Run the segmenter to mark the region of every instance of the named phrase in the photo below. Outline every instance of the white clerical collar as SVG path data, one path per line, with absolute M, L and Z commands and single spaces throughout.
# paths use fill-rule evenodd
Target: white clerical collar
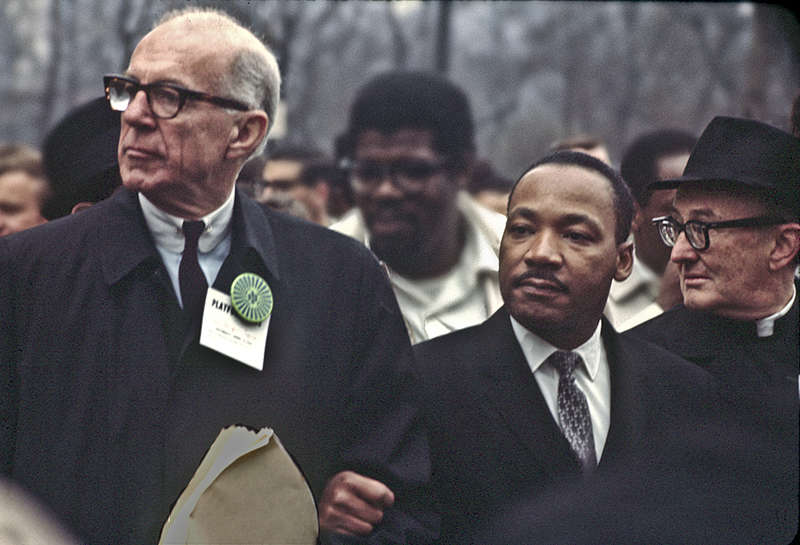
M 150 201 L 140 192 L 138 197 L 146 223 L 156 245 L 169 251 L 179 253 L 183 251 L 184 245 L 184 236 L 182 230 L 183 219 L 167 213 L 160 209 Z M 207 253 L 214 249 L 229 233 L 231 229 L 231 221 L 233 212 L 235 191 L 232 189 L 230 196 L 220 207 L 200 219 L 205 222 L 205 229 L 200 238 L 198 244 L 200 252 Z
M 787 314 L 791 308 L 796 298 L 796 289 L 793 283 L 792 288 L 794 293 L 788 303 L 779 311 L 771 315 L 756 321 L 757 337 L 768 337 L 772 335 L 774 331 L 774 325 L 777 320 Z
M 549 356 L 559 349 L 532 332 L 519 323 L 514 317 L 509 315 L 512 327 L 532 372 L 536 372 Z M 602 347 L 601 330 L 600 321 L 595 331 L 587 341 L 573 350 L 579 354 L 583 361 L 588 375 L 593 382 L 599 370 Z

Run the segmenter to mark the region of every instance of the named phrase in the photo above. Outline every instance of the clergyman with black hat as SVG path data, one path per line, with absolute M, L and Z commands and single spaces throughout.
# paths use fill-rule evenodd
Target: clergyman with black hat
M 678 266 L 683 304 L 631 330 L 628 334 L 644 337 L 700 365 L 716 376 L 728 405 L 721 407 L 737 430 L 744 430 L 747 441 L 733 446 L 739 456 L 749 456 L 757 476 L 749 475 L 751 502 L 769 505 L 773 501 L 778 519 L 787 513 L 795 531 L 797 527 L 798 458 L 798 306 L 795 273 L 800 245 L 800 198 L 800 139 L 759 121 L 717 116 L 698 140 L 681 178 L 653 183 L 652 189 L 677 189 L 671 215 L 654 219 L 664 242 L 672 248 L 670 259 Z

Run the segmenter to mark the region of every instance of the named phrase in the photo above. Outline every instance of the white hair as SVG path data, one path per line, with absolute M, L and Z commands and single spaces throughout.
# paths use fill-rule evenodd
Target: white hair
M 274 124 L 280 97 L 281 77 L 277 61 L 270 48 L 251 31 L 229 14 L 213 8 L 189 7 L 167 12 L 157 22 L 156 27 L 179 17 L 198 15 L 215 18 L 250 35 L 258 46 L 253 48 L 249 44 L 238 46 L 234 53 L 228 73 L 224 75 L 219 83 L 220 91 L 224 96 L 238 100 L 253 109 L 261 109 L 268 115 L 268 123 L 267 134 Z M 267 140 L 266 133 L 264 138 L 251 155 L 253 157 L 261 154 L 266 146 Z

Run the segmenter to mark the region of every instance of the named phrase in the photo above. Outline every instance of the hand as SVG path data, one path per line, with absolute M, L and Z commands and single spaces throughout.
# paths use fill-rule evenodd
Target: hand
M 327 484 L 322 494 L 319 506 L 319 522 L 321 531 L 337 532 L 349 535 L 366 536 L 371 532 L 376 524 L 382 520 L 385 509 L 391 507 L 395 501 L 394 494 L 389 488 L 382 483 L 351 471 L 343 471 L 332 477 Z

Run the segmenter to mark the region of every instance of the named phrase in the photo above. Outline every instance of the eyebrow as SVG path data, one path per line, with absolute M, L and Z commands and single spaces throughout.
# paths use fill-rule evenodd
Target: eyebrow
M 171 85 L 179 87 L 186 89 L 187 87 L 181 83 L 177 81 L 170 79 L 163 80 L 157 80 L 148 84 L 143 84 L 144 85 L 162 84 L 163 85 Z M 137 83 L 142 84 L 142 83 L 140 78 L 132 73 L 128 70 L 126 70 L 120 74 L 137 82 Z
M 521 215 L 525 219 L 534 220 L 539 216 L 533 209 L 526 207 L 515 207 L 510 213 L 507 218 L 511 219 Z
M 602 232 L 602 228 L 594 219 L 587 215 L 583 214 L 572 213 L 560 217 L 557 223 L 560 225 L 568 226 L 580 224 L 583 224 L 587 226 L 596 233 Z
M 579 224 L 584 224 L 588 226 L 596 232 L 602 232 L 601 226 L 592 218 L 586 214 L 572 213 L 561 215 L 555 223 L 560 226 L 567 226 Z M 528 207 L 517 207 L 512 211 L 508 217 L 511 220 L 521 217 L 534 222 L 539 216 L 536 211 Z
M 694 208 L 688 210 L 687 217 L 691 218 L 695 218 L 699 217 L 705 219 L 713 219 L 718 216 L 709 208 Z M 678 212 L 673 206 L 673 211 L 678 215 L 682 217 Z

